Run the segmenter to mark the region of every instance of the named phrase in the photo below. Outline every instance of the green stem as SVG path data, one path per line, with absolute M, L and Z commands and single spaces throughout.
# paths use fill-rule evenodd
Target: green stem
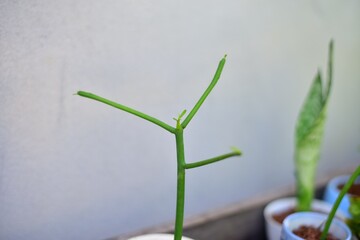
M 216 162 L 226 159 L 230 157 L 236 156 L 240 156 L 242 154 L 238 152 L 232 152 L 230 153 L 224 154 L 216 157 L 205 160 L 200 161 L 192 163 L 189 163 L 185 165 L 185 168 L 188 169 L 195 168 L 210 164 Z
M 181 125 L 184 130 L 186 127 L 199 109 L 216 84 L 218 81 L 221 75 L 221 73 L 225 64 L 226 60 L 226 54 L 221 60 L 219 63 L 218 67 L 214 76 L 213 79 L 208 87 L 198 101 L 189 114 L 183 122 Z
M 177 189 L 176 208 L 175 231 L 174 236 L 174 240 L 181 240 L 182 236 L 183 228 L 184 213 L 185 197 L 185 160 L 184 147 L 183 130 L 179 124 L 178 127 L 175 132 L 176 141 L 177 161 Z
M 334 218 L 336 211 L 338 208 L 345 194 L 347 193 L 351 186 L 359 175 L 360 175 L 360 164 L 350 177 L 340 192 L 333 206 L 325 224 L 324 229 L 321 236 L 320 240 L 325 240 L 331 225 L 332 219 Z
M 159 126 L 172 133 L 174 133 L 176 129 L 167 124 L 157 119 L 146 114 L 126 106 L 112 101 L 96 95 L 91 93 L 82 91 L 78 91 L 77 94 L 83 97 L 84 97 L 98 101 L 106 104 L 124 111 L 144 119 L 153 123 Z

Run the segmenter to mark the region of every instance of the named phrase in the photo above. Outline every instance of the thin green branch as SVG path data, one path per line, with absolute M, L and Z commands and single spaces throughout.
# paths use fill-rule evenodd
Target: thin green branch
M 360 176 L 360 164 L 350 177 L 340 192 L 330 212 L 326 222 L 320 239 L 323 240 L 325 240 L 331 225 L 331 223 L 340 204 L 344 196 L 349 190 L 352 185 L 358 176 Z
M 157 119 L 146 114 L 126 106 L 112 101 L 96 95 L 91 93 L 82 91 L 77 91 L 77 95 L 91 99 L 98 101 L 111 106 L 119 109 L 129 113 L 146 120 L 151 122 L 159 126 L 172 133 L 175 133 L 175 128 L 174 128 L 167 124 Z
M 235 151 L 225 154 L 212 158 L 205 160 L 200 161 L 192 163 L 189 163 L 185 164 L 185 169 L 190 169 L 199 167 L 210 164 L 216 162 L 226 159 L 230 157 L 237 156 L 241 156 L 242 154 L 242 153 L 238 151 Z
M 186 127 L 199 109 L 216 84 L 220 77 L 224 66 L 226 61 L 226 54 L 221 60 L 219 63 L 218 67 L 214 76 L 213 79 L 208 87 L 198 101 L 189 114 L 186 118 L 181 124 L 183 129 L 187 128 Z

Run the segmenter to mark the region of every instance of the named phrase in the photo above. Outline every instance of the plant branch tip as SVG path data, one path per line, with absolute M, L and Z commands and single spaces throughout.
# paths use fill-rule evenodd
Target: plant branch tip
M 226 59 L 227 55 L 226 53 L 223 58 Z
M 173 117 L 175 118 L 172 119 L 178 122 L 180 122 L 182 117 L 185 115 L 187 110 L 185 108 L 178 116 L 178 118 Z
M 231 149 L 233 152 L 240 156 L 241 154 L 242 156 L 242 151 L 236 147 L 232 146 Z

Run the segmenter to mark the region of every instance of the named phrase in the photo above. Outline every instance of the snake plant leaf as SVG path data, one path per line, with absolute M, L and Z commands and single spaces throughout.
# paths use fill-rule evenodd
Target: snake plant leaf
M 320 73 L 318 72 L 313 82 L 299 116 L 296 131 L 296 143 L 298 144 L 302 142 L 307 135 L 311 134 L 312 130 L 322 111 L 323 106 L 322 85 L 322 81 Z
M 310 128 L 309 132 L 298 143 L 296 147 L 295 159 L 296 169 L 297 191 L 297 211 L 310 211 L 312 202 L 314 197 L 316 172 L 318 161 L 320 157 L 320 150 L 324 128 L 326 116 L 326 108 L 327 107 L 323 108 L 318 117 Z
M 328 66 L 327 83 L 323 91 L 323 86 L 322 77 L 319 70 L 315 77 L 302 107 L 297 121 L 295 133 L 295 160 L 296 170 L 297 192 L 297 198 L 298 202 L 297 209 L 300 211 L 306 211 L 310 210 L 312 200 L 314 195 L 315 187 L 315 179 L 317 164 L 320 157 L 320 149 L 323 137 L 324 129 L 326 118 L 328 100 L 331 91 L 332 83 L 333 48 L 333 41 L 331 41 L 329 47 L 329 55 Z
M 328 101 L 331 90 L 332 85 L 333 67 L 333 46 L 334 44 L 332 40 L 329 45 L 329 53 L 327 77 L 327 84 L 325 89 L 323 93 L 322 78 L 319 70 L 313 82 L 309 92 L 306 98 L 303 106 L 299 115 L 296 130 L 296 143 L 298 144 L 305 140 L 310 133 L 314 137 L 313 131 L 317 133 L 316 128 L 321 127 L 319 126 L 324 124 L 318 123 L 321 119 L 325 121 L 326 110 L 326 106 Z
M 334 42 L 335 41 L 331 40 L 329 46 L 329 57 L 328 61 L 327 76 L 327 85 L 325 90 L 324 99 L 325 104 L 327 103 L 328 97 L 329 97 L 332 85 L 333 71 L 333 62 Z

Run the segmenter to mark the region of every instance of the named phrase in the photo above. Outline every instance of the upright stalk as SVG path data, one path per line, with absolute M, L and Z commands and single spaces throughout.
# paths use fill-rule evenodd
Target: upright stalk
M 176 209 L 175 228 L 174 239 L 177 240 L 181 240 L 183 231 L 184 210 L 185 200 L 185 163 L 184 148 L 183 131 L 182 127 L 178 123 L 178 126 L 175 132 L 176 143 L 177 159 L 177 192 Z

